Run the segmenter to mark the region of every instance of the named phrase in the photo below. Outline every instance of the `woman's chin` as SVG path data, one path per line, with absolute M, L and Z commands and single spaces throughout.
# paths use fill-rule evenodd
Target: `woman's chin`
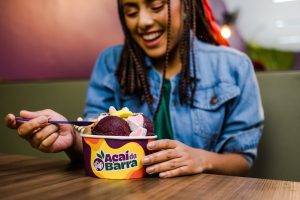
M 166 54 L 165 50 L 161 51 L 157 51 L 153 50 L 154 51 L 145 51 L 146 55 L 153 59 L 161 59 L 165 57 L 165 52 Z

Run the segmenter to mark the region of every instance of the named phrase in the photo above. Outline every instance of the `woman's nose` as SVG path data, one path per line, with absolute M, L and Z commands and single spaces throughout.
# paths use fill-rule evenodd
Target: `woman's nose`
M 151 13 L 145 10 L 144 10 L 140 12 L 139 19 L 139 24 L 138 22 L 139 28 L 144 29 L 152 25 L 154 21 L 152 16 Z

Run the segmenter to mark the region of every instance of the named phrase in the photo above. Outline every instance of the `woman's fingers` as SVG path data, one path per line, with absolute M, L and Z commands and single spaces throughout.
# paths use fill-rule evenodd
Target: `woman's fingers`
M 168 149 L 160 151 L 159 151 L 146 156 L 147 157 L 144 157 L 142 161 L 143 163 L 143 165 L 151 165 L 157 163 L 159 163 L 173 159 L 181 157 L 180 153 L 177 150 L 173 149 Z
M 183 166 L 170 170 L 159 173 L 159 177 L 162 178 L 167 178 L 181 176 L 192 174 L 190 173 L 189 172 L 188 166 Z
M 31 137 L 28 140 L 32 147 L 37 148 L 41 147 L 40 146 L 43 142 L 45 140 L 51 135 L 54 133 L 56 133 L 58 131 L 58 127 L 56 125 L 50 124 L 41 129 L 37 132 Z
M 176 148 L 178 144 L 176 141 L 167 139 L 163 139 L 165 140 L 159 140 L 148 143 L 147 148 L 152 151 L 158 151 L 156 152 L 151 154 L 145 157 L 144 157 L 142 161 L 144 165 L 150 165 L 161 162 L 176 158 L 180 157 L 180 155 L 178 151 L 174 149 Z
M 55 112 L 49 109 L 44 109 L 46 110 L 37 111 L 33 112 L 25 110 L 21 110 L 19 116 L 25 118 L 30 118 L 34 119 L 40 117 L 40 116 L 44 116 L 48 118 L 55 113 Z M 16 121 L 16 118 L 14 114 L 12 114 L 10 113 L 6 115 L 5 120 L 5 125 L 10 128 L 15 129 L 16 129 L 21 125 L 25 124 L 25 123 L 20 121 Z M 35 122 L 33 121 L 32 121 L 33 123 Z
M 156 157 L 158 158 L 154 161 L 157 163 L 152 164 L 146 168 L 146 172 L 150 174 L 159 173 L 160 178 L 161 177 L 172 177 L 186 175 L 198 173 L 200 173 L 204 171 L 204 165 L 203 165 L 197 161 L 197 159 L 190 155 L 188 151 L 181 151 L 177 152 L 176 150 L 164 150 L 167 151 L 174 151 L 178 153 L 173 154 L 172 152 L 172 155 L 178 155 L 178 157 L 175 157 L 171 156 L 169 160 L 164 160 L 162 159 L 167 157 L 161 153 L 161 157 Z M 160 161 L 158 160 L 162 160 L 161 162 L 157 162 L 155 161 Z
M 158 151 L 156 150 L 169 149 L 173 149 L 177 147 L 178 143 L 178 142 L 174 140 L 164 139 L 162 140 L 158 140 L 148 143 L 147 147 L 149 150 Z
M 43 109 L 45 110 L 33 111 L 22 110 L 20 111 L 20 115 L 21 117 L 30 118 L 35 118 L 43 115 L 47 116 L 52 114 L 53 111 L 49 109 Z
M 44 140 L 42 142 L 38 148 L 40 150 L 44 152 L 54 153 L 52 152 L 54 152 L 53 145 L 59 136 L 60 135 L 56 132 L 55 132 L 50 135 Z
M 163 178 L 166 177 L 172 177 L 200 173 L 204 171 L 204 165 L 198 150 L 196 153 L 194 148 L 189 147 L 178 141 L 172 140 L 158 140 L 148 144 L 147 149 L 157 152 L 151 154 L 144 157 L 142 161 L 144 165 L 147 165 L 146 172 L 150 174 L 159 173 L 159 176 Z
M 36 132 L 38 130 L 46 126 L 48 122 L 48 118 L 44 116 L 40 116 L 38 117 L 33 119 L 25 123 L 24 123 L 18 127 L 18 133 L 20 137 L 27 139 L 31 138 Z
M 28 118 L 31 120 L 25 122 L 21 121 L 16 121 L 16 117 L 12 114 L 8 114 L 5 118 L 5 122 L 8 127 L 12 128 L 17 129 L 18 135 L 29 142 L 31 146 L 42 151 L 47 152 L 57 152 L 68 149 L 73 145 L 76 138 L 76 134 L 74 131 L 72 126 L 68 124 L 62 124 L 56 125 L 48 123 L 48 120 L 66 120 L 66 118 L 58 113 L 50 109 L 44 109 L 46 110 L 35 111 L 33 112 L 25 110 L 20 111 L 19 117 Z
M 15 121 L 15 116 L 12 114 L 10 113 L 6 115 L 5 120 L 5 125 L 10 128 L 14 129 L 18 128 L 18 125 L 16 119 Z
M 150 174 L 163 172 L 176 169 L 181 167 L 184 166 L 185 166 L 185 160 L 182 158 L 176 158 L 167 161 L 155 164 L 147 167 L 146 170 L 147 173 Z

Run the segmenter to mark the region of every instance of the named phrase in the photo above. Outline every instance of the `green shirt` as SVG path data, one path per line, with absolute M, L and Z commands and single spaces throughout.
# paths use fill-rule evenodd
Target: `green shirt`
M 170 80 L 166 79 L 165 78 L 164 91 L 161 102 L 157 115 L 154 121 L 154 129 L 156 136 L 157 134 L 157 139 L 171 139 L 173 138 L 173 134 L 172 129 L 170 118 L 169 106 L 171 90 L 171 84 Z

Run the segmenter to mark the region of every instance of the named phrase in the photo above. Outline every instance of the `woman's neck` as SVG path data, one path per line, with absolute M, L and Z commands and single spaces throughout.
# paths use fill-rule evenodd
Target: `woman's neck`
M 170 52 L 169 58 L 168 65 L 166 69 L 166 78 L 169 79 L 180 72 L 182 65 L 179 52 L 176 48 L 176 51 L 174 48 L 174 52 Z M 153 64 L 154 62 L 155 67 L 159 72 L 159 73 L 163 74 L 163 71 L 165 63 L 165 56 L 161 57 L 163 58 L 153 59 Z

